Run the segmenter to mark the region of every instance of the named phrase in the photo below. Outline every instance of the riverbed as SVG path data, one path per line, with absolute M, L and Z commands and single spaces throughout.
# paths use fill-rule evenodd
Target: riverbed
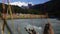
M 24 29 L 25 27 L 34 26 L 37 32 L 37 33 L 42 34 L 43 33 L 44 25 L 49 22 L 48 21 L 47 19 L 14 19 L 13 21 L 11 20 L 7 20 L 7 22 L 9 26 L 13 32 L 13 34 L 28 34 L 28 32 Z M 54 32 L 54 34 L 60 34 L 60 20 L 54 19 L 49 19 L 49 20 L 52 25 Z M 6 27 L 5 28 L 5 34 L 8 34 L 8 31 Z M 0 20 L 0 24 L 2 25 L 2 22 L 4 21 Z M 0 34 L 1 34 L 1 26 L 0 27 Z

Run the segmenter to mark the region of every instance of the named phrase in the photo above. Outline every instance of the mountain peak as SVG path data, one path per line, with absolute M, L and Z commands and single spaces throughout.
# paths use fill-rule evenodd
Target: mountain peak
M 29 3 L 33 5 L 33 3 L 32 2 L 26 3 L 27 2 L 23 2 L 17 1 L 19 2 L 13 2 L 9 4 L 14 5 L 16 5 L 20 7 L 23 6 L 28 6 Z

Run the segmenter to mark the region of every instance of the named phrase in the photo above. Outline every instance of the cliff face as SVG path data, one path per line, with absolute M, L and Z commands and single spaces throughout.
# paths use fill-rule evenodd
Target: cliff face
M 49 16 L 51 16 L 60 17 L 60 0 L 53 0 L 49 1 L 43 4 L 39 4 L 32 7 L 32 9 L 38 10 L 44 13 L 47 12 L 48 12 Z

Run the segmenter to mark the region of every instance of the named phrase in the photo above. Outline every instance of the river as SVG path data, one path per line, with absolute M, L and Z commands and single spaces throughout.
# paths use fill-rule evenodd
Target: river
M 34 26 L 36 30 L 39 34 L 42 34 L 43 32 L 44 26 L 47 22 L 48 24 L 47 19 L 14 19 L 13 22 L 11 20 L 7 20 L 7 22 L 9 26 L 14 33 L 15 34 L 28 34 L 25 30 L 24 28 L 27 27 Z M 54 30 L 54 34 L 60 34 L 60 21 L 56 19 L 49 19 L 51 24 L 52 24 L 53 30 Z M 0 34 L 1 34 L 1 26 L 3 21 L 0 20 Z M 5 34 L 8 34 L 7 29 L 5 26 Z

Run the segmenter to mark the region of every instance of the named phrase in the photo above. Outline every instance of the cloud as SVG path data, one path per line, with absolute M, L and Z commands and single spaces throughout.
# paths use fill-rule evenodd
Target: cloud
M 19 2 L 13 2 L 9 4 L 14 5 L 16 5 L 21 7 L 22 6 L 28 6 L 28 3 L 24 2 L 17 1 Z M 29 3 L 33 5 L 32 1 L 31 3 L 30 1 Z

